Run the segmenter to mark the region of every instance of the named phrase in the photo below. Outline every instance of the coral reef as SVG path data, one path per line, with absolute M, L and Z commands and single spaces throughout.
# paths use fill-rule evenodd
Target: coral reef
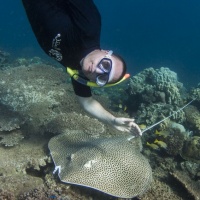
M 3 52 L 5 51 L 0 50 L 0 66 L 1 68 L 4 67 L 5 64 L 8 63 L 8 58 L 9 60 L 10 54 L 7 52 Z
M 192 162 L 200 163 L 200 137 L 196 136 L 195 136 L 193 137 L 192 137 L 185 142 L 182 150 L 181 155 L 184 159 L 194 161 Z
M 19 130 L 13 130 L 15 131 L 7 132 L 0 132 L 0 144 L 2 144 L 8 147 L 14 146 L 20 143 L 21 140 L 25 138 L 24 137 L 21 131 Z
M 16 66 L 28 66 L 32 64 L 43 64 L 44 62 L 41 58 L 37 57 L 30 58 L 30 59 L 25 58 L 21 57 L 23 58 L 18 58 L 14 61 L 13 65 Z
M 191 197 L 188 197 L 188 199 L 192 199 L 191 198 L 195 200 L 199 200 L 200 198 L 200 181 L 195 181 L 191 180 L 191 179 L 187 174 L 182 171 L 176 171 L 171 173 L 172 177 L 180 183 L 188 192 Z
M 200 176 L 199 178 L 200 172 L 200 164 L 195 163 L 190 161 L 185 161 L 180 163 L 181 169 L 189 175 L 191 179 L 195 180 L 199 180 L 200 182 Z
M 6 177 L 2 176 L 0 177 L 1 189 L 5 191 L 6 190 L 12 191 L 16 196 L 20 194 L 22 192 L 28 191 L 33 188 L 42 185 L 43 182 L 41 178 L 31 176 L 27 175 L 17 174 L 19 175 L 14 175 L 8 176 L 10 175 L 4 176 Z
M 46 64 L 39 58 L 34 58 L 28 59 L 22 58 L 16 59 L 13 63 L 9 62 L 9 54 L 0 51 L 0 64 L 1 68 L 0 79 L 0 144 L 0 193 L 0 199 L 38 200 L 53 199 L 74 200 L 83 199 L 88 200 L 95 199 L 102 200 L 107 199 L 114 200 L 118 199 L 92 189 L 76 186 L 61 183 L 57 175 L 52 175 L 54 166 L 48 151 L 47 146 L 49 139 L 53 136 L 64 132 L 68 130 L 80 129 L 85 132 L 89 133 L 91 137 L 97 138 L 102 135 L 108 138 L 114 135 L 125 134 L 114 131 L 98 121 L 86 116 L 84 112 L 77 102 L 70 81 L 64 70 L 54 67 L 50 64 Z M 112 112 L 116 116 L 128 116 L 127 111 L 133 116 L 139 116 L 136 120 L 146 127 L 158 121 L 171 114 L 185 104 L 186 100 L 197 97 L 194 105 L 196 112 L 200 107 L 199 98 L 199 86 L 191 91 L 191 97 L 186 96 L 182 83 L 178 82 L 176 73 L 171 71 L 167 68 L 156 69 L 150 68 L 143 71 L 131 79 L 128 86 L 126 83 L 121 87 L 117 87 L 109 89 L 93 90 L 95 97 L 106 107 L 114 108 Z M 181 167 L 184 173 L 191 175 L 192 179 L 185 180 L 175 171 L 172 176 L 180 178 L 172 178 L 180 182 L 187 182 L 186 186 L 191 183 L 194 188 L 198 188 L 200 176 L 199 164 L 181 160 L 178 155 L 182 146 L 183 134 L 178 135 L 185 128 L 179 125 L 177 129 L 171 126 L 169 121 L 166 121 L 159 126 L 159 131 L 164 130 L 171 131 L 166 138 L 162 136 L 149 135 L 148 137 L 155 139 L 155 137 L 166 142 L 168 146 L 167 150 L 163 149 L 157 151 L 145 148 L 143 152 L 148 158 L 153 169 L 154 181 L 150 190 L 139 198 L 143 200 L 150 199 L 189 199 L 188 196 L 184 197 L 187 188 L 185 187 L 184 191 L 177 192 L 181 184 L 175 185 L 170 185 L 169 176 L 168 172 L 173 171 Z M 184 124 L 186 130 L 191 129 L 198 136 L 198 127 L 189 113 L 181 111 L 175 114 L 172 118 L 176 123 Z M 194 193 L 190 191 L 192 198 L 198 192 Z M 188 137 L 184 145 L 189 144 Z M 197 144 L 195 149 L 198 154 Z M 195 156 L 195 160 L 200 158 Z
M 20 193 L 28 191 L 43 184 L 42 177 L 38 177 L 38 174 L 42 173 L 42 170 L 47 166 L 49 162 L 46 155 L 43 150 L 43 146 L 47 141 L 43 138 L 35 138 L 35 137 L 28 140 L 24 140 L 20 145 L 9 148 L 0 147 L 1 154 L 0 155 L 0 187 L 4 192 L 8 192 L 12 194 L 16 198 Z
M 194 134 L 198 136 L 200 136 L 200 112 L 197 108 L 197 107 L 190 105 L 184 109 L 186 117 L 186 120 L 188 127 L 192 128 L 193 131 L 194 129 Z
M 128 90 L 129 94 L 133 97 L 139 95 L 141 101 L 150 103 L 153 102 L 160 102 L 175 105 L 180 105 L 180 103 L 182 103 L 181 97 L 181 93 L 183 89 L 183 87 L 182 83 L 178 82 L 176 73 L 172 71 L 168 68 L 161 67 L 160 69 L 149 68 L 144 70 L 137 75 L 130 79 L 129 87 Z
M 167 104 L 162 104 L 158 103 L 150 104 L 147 105 L 143 103 L 141 103 L 136 114 L 136 117 L 137 123 L 141 124 L 145 124 L 149 126 L 165 118 L 174 113 L 171 118 L 176 121 L 180 123 L 182 123 L 185 119 L 185 115 L 183 111 L 177 112 L 179 113 L 175 113 L 173 112 L 178 110 L 178 107 Z M 161 123 L 160 125 L 162 125 Z
M 79 112 L 83 112 L 78 104 L 71 85 L 66 83 L 66 74 L 63 70 L 55 68 L 51 66 L 43 65 L 39 64 L 35 65 L 23 66 L 19 66 L 14 68 L 10 68 L 1 72 L 0 77 L 0 101 L 4 106 L 9 106 L 9 108 L 15 114 L 9 114 L 8 109 L 6 109 L 5 118 L 0 118 L 0 124 L 6 124 L 7 127 L 10 124 L 16 128 L 21 128 L 21 123 L 26 122 L 23 126 L 21 130 L 25 135 L 34 133 L 35 134 L 44 134 L 45 130 L 44 125 L 56 117 L 59 113 L 69 113 L 75 111 Z M 19 116 L 23 116 L 25 120 L 18 120 Z M 9 128 L 14 129 L 9 126 L 6 130 Z M 9 124 L 8 122 L 7 118 L 9 119 Z M 6 120 L 6 123 L 3 122 Z
M 13 193 L 6 190 L 4 190 L 0 189 L 0 200 L 16 200 L 15 195 Z
M 0 119 L 0 144 L 2 144 L 6 146 L 13 146 L 19 144 L 19 143 L 24 137 L 24 136 L 21 130 L 20 130 L 25 122 L 25 118 L 17 112 L 13 111 L 12 111 L 10 107 L 2 104 L 0 102 L 0 114 L 1 112 Z
M 52 120 L 46 126 L 46 131 L 50 133 L 57 134 L 65 133 L 68 130 L 82 130 L 82 131 L 92 135 L 92 136 L 97 137 L 104 132 L 105 132 L 104 124 L 103 124 L 96 119 L 93 119 L 85 115 L 80 114 L 73 112 L 71 113 L 65 114 L 63 113 L 59 115 Z M 90 126 L 88 126 L 88 124 L 93 124 Z M 76 122 L 78 121 L 79 123 Z
M 166 150 L 168 154 L 172 156 L 176 156 L 180 154 L 182 150 L 184 144 L 185 138 L 184 134 L 177 131 L 174 131 L 175 132 L 171 132 L 173 133 L 171 134 L 166 138 L 165 138 L 164 142 L 165 141 L 167 145 L 167 149 Z M 173 131 L 174 130 L 170 130 L 172 131 Z
M 23 125 L 25 120 L 23 116 L 18 113 L 19 112 L 12 111 L 10 107 L 2 104 L 0 102 L 0 114 L 1 112 L 0 119 L 0 132 L 3 131 L 11 131 L 17 129 L 18 129 Z
M 183 104 L 182 99 L 182 94 L 184 90 L 183 86 L 184 85 L 177 80 L 177 74 L 168 68 L 161 67 L 160 69 L 149 68 L 144 70 L 137 75 L 131 78 L 129 84 L 129 88 L 126 90 L 129 96 L 127 102 L 129 113 L 137 116 L 137 122 L 141 124 L 142 123 L 146 123 L 144 124 L 150 125 L 171 114 L 179 108 Z M 182 111 L 175 114 L 172 119 L 180 123 L 185 120 L 184 112 Z
M 165 183 L 158 180 L 154 180 L 154 181 L 151 185 L 151 189 L 145 194 L 140 197 L 139 196 L 139 200 L 156 200 L 158 199 L 163 200 L 167 200 L 171 199 L 176 200 L 183 200 L 182 198 L 175 193 L 174 192 L 170 187 L 170 186 Z
M 26 67 L 22 66 L 20 67 L 9 69 L 11 70 L 6 70 L 2 72 L 0 77 L 1 83 L 0 81 L 1 93 L 1 102 L 12 107 L 16 111 L 26 111 L 30 109 L 31 105 L 38 104 L 42 102 L 46 102 L 50 106 L 55 106 L 59 103 L 57 98 L 64 96 L 64 92 L 61 87 L 56 91 L 56 86 L 65 83 L 65 77 L 62 71 L 58 69 L 52 68 L 51 66 L 39 65 Z
M 195 99 L 196 97 L 196 99 L 200 104 L 200 83 L 199 83 L 196 88 L 191 89 L 190 93 L 189 97 L 190 95 L 190 98 Z

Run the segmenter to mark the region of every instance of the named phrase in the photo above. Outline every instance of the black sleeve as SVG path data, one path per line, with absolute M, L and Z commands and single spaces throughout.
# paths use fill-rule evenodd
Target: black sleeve
M 68 4 L 67 8 L 69 16 L 73 22 L 79 30 L 79 33 L 83 44 L 86 49 L 98 44 L 98 46 L 100 42 L 101 22 L 101 17 L 99 12 L 96 6 L 93 1 L 94 0 L 68 0 L 67 3 Z
M 94 49 L 100 48 L 100 41 L 101 19 L 100 15 L 93 1 L 91 0 L 22 0 L 29 20 L 34 33 L 36 37 L 38 42 L 42 48 L 46 53 L 56 59 L 56 53 L 60 53 L 62 58 L 58 60 L 61 64 L 65 66 L 69 66 L 73 68 L 77 66 L 82 58 Z M 58 34 L 61 35 L 60 40 L 56 47 L 53 41 L 55 41 L 55 38 Z
M 90 87 L 87 86 L 80 83 L 76 81 L 72 78 L 71 79 L 74 91 L 77 96 L 84 97 L 90 97 L 92 96 Z

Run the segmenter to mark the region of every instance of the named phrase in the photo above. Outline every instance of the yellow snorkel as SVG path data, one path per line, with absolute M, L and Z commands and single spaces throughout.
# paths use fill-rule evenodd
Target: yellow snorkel
M 101 87 L 101 86 L 98 85 L 97 83 L 87 80 L 80 76 L 80 74 L 79 70 L 74 70 L 68 67 L 67 68 L 66 70 L 67 72 L 70 76 L 72 78 L 76 81 L 87 86 L 91 87 Z M 103 87 L 109 87 L 114 86 L 122 82 L 130 77 L 130 74 L 125 74 L 124 77 L 117 82 L 113 83 L 109 83 L 104 86 Z

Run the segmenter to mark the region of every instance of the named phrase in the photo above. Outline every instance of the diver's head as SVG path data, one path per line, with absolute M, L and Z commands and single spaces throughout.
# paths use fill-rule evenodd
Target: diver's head
M 82 59 L 81 64 L 82 70 L 84 74 L 90 81 L 95 82 L 100 86 L 104 86 L 108 83 L 115 83 L 122 79 L 124 76 L 126 72 L 126 65 L 123 59 L 119 56 L 115 55 L 112 51 L 98 50 L 94 50 L 86 56 L 86 57 Z

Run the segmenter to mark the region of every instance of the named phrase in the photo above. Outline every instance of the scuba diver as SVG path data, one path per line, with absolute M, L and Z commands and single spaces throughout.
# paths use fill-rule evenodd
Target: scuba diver
M 122 58 L 111 51 L 104 50 L 100 48 L 101 17 L 99 12 L 93 1 L 94 0 L 22 0 L 25 10 L 33 31 L 40 46 L 46 53 L 67 68 L 67 71 L 71 78 L 74 91 L 80 103 L 86 112 L 103 122 L 110 125 L 118 130 L 131 133 L 135 135 L 141 135 L 141 130 L 135 122 L 134 124 L 134 119 L 119 117 L 114 116 L 103 108 L 99 102 L 95 100 L 92 96 L 90 87 L 104 87 L 116 85 L 129 77 L 126 73 L 126 64 Z

